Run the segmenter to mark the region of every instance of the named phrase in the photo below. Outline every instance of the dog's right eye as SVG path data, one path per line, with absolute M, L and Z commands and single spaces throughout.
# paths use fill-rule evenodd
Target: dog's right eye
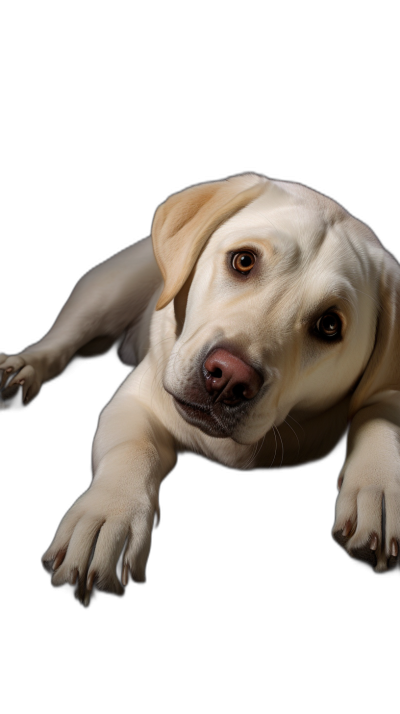
M 325 340 L 332 341 L 340 339 L 341 336 L 342 324 L 341 320 L 338 314 L 332 311 L 330 311 L 321 316 L 317 322 L 315 326 L 316 334 L 320 337 Z
M 256 256 L 252 252 L 248 251 L 243 251 L 234 254 L 232 260 L 232 267 L 237 271 L 243 274 L 249 273 L 254 266 L 256 260 Z

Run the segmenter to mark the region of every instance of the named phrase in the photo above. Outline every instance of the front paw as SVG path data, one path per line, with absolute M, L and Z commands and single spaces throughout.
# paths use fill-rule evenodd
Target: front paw
M 400 485 L 394 481 L 384 486 L 375 486 L 368 483 L 355 486 L 354 482 L 347 482 L 346 476 L 339 479 L 340 492 L 337 499 L 335 523 L 332 530 L 333 537 L 351 556 L 364 561 L 372 565 L 376 572 L 383 572 L 395 566 L 398 560 L 400 537 Z
M 122 570 L 122 582 L 125 586 L 128 582 L 129 571 L 135 581 L 141 582 L 145 580 L 145 570 L 151 543 L 151 535 L 157 506 L 144 494 L 127 503 L 125 498 L 103 491 L 94 483 L 75 503 L 63 518 L 52 543 L 42 559 L 44 567 L 52 573 L 52 584 L 56 586 L 66 583 L 77 585 L 75 595 L 83 605 L 88 606 L 93 588 L 120 595 L 125 591 L 117 576 L 116 567 L 125 542 L 126 546 L 124 554 Z
M 24 404 L 30 402 L 39 392 L 43 379 L 40 358 L 24 353 L 10 356 L 0 353 L 0 398 L 4 400 L 11 399 L 16 393 L 20 384 L 22 387 L 23 394 L 22 399 Z

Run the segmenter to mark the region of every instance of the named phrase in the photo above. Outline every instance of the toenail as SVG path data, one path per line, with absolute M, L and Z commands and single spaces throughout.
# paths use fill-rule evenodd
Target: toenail
M 122 580 L 122 583 L 125 587 L 128 583 L 128 575 L 129 571 L 128 566 L 126 563 L 123 568 L 121 580 Z
M 377 549 L 378 543 L 378 538 L 376 534 L 374 534 L 371 539 L 370 544 L 370 549 L 374 551 Z
M 54 572 L 58 567 L 59 567 L 62 562 L 64 558 L 64 554 L 60 553 L 58 553 L 55 559 L 52 568 Z
M 352 526 L 350 521 L 347 521 L 343 529 L 342 533 L 344 537 L 347 537 L 349 535 Z
M 87 583 L 86 586 L 88 591 L 91 591 L 93 587 L 93 584 L 96 573 L 93 571 L 88 575 L 87 579 Z

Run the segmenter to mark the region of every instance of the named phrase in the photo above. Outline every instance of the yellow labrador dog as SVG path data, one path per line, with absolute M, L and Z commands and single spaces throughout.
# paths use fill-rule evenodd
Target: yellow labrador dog
M 158 516 L 160 483 L 174 466 L 178 450 L 192 449 L 231 467 L 247 468 L 294 464 L 322 457 L 335 445 L 350 421 L 347 457 L 341 473 L 333 534 L 347 552 L 383 571 L 397 563 L 400 538 L 400 266 L 367 226 L 330 199 L 300 184 L 273 180 L 249 173 L 191 187 L 168 198 L 156 211 L 150 236 L 89 271 L 78 283 L 49 333 L 17 356 L 0 355 L 3 398 L 11 396 L 21 384 L 25 404 L 37 395 L 43 383 L 59 374 L 76 353 L 95 354 L 121 338 L 119 354 L 124 362 L 137 366 L 101 414 L 93 448 L 94 477 L 90 488 L 76 501 L 64 517 L 42 561 L 52 573 L 52 584 L 77 583 L 77 596 L 87 605 L 93 587 L 120 594 L 123 590 L 115 569 L 124 546 L 121 581 L 144 580 L 154 518 Z

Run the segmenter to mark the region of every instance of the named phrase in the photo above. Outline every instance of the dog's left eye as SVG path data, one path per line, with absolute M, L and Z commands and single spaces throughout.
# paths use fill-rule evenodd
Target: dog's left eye
M 315 326 L 315 329 L 318 335 L 319 336 L 326 340 L 332 340 L 340 338 L 341 334 L 342 323 L 340 317 L 336 313 L 332 312 L 327 312 L 319 318 Z
M 243 274 L 249 273 L 254 266 L 256 259 L 255 255 L 249 251 L 243 251 L 234 254 L 232 260 L 232 267 L 239 272 Z

